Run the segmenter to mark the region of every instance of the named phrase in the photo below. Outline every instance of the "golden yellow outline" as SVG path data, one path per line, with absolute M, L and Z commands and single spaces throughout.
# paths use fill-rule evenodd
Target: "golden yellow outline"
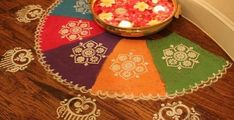
M 201 83 L 195 83 L 194 86 L 190 86 L 191 89 L 184 89 L 181 91 L 175 91 L 175 93 L 173 94 L 167 94 L 164 96 L 156 95 L 150 95 L 152 94 L 146 95 L 142 94 L 138 96 L 132 95 L 134 94 L 128 95 L 124 93 L 120 94 L 121 93 L 114 93 L 112 94 L 107 91 L 98 91 L 95 93 L 93 93 L 91 89 L 86 89 L 86 87 L 84 86 L 80 86 L 77 84 L 73 84 L 73 82 L 71 80 L 70 83 L 67 79 L 63 79 L 61 75 L 58 74 L 60 73 L 55 73 L 53 69 L 50 68 L 50 64 L 49 66 L 44 59 L 45 59 L 45 57 L 41 51 L 42 51 L 40 47 L 40 35 L 41 31 L 43 31 L 44 24 L 47 18 L 47 17 L 54 9 L 56 7 L 61 3 L 64 1 L 62 0 L 56 0 L 46 11 L 43 16 L 40 20 L 36 31 L 35 34 L 35 45 L 34 50 L 35 48 L 38 58 L 38 60 L 48 73 L 52 75 L 55 80 L 65 86 L 71 89 L 79 91 L 84 94 L 89 93 L 92 95 L 97 96 L 102 99 L 110 98 L 114 98 L 120 100 L 130 99 L 135 101 L 142 100 L 153 100 L 153 101 L 169 99 L 174 99 L 174 98 L 179 96 L 183 96 L 187 94 L 190 94 L 196 91 L 200 88 L 205 88 L 203 87 L 209 86 L 214 83 L 218 81 L 218 79 L 222 78 L 225 73 L 226 75 L 228 69 L 232 66 L 232 63 L 231 63 L 227 61 L 226 63 L 220 71 L 219 69 L 215 75 L 215 73 L 205 81 L 201 81 Z

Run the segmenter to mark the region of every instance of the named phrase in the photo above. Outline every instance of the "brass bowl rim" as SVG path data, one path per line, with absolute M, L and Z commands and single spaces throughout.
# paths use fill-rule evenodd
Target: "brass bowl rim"
M 174 14 L 175 15 L 178 8 L 178 4 L 177 0 L 171 0 L 173 4 L 174 8 L 173 12 L 168 18 L 161 22 L 157 24 L 149 26 L 142 27 L 138 27 L 126 28 L 116 26 L 109 24 L 108 24 L 99 18 L 96 14 L 93 9 L 93 6 L 96 1 L 97 0 L 90 0 L 90 5 L 91 11 L 95 19 L 96 19 L 103 24 L 108 26 L 111 27 L 116 28 L 120 30 L 120 29 L 123 30 L 141 30 L 153 28 L 158 27 L 158 26 L 163 24 L 167 22 L 168 21 L 173 18 Z

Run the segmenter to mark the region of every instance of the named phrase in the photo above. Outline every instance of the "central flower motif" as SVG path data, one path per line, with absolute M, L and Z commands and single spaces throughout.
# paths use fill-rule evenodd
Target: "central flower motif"
M 72 49 L 73 53 L 73 54 L 70 56 L 74 58 L 74 62 L 80 64 L 84 64 L 86 66 L 90 64 L 99 64 L 99 63 L 102 59 L 106 57 L 105 54 L 106 53 L 108 49 L 105 47 L 100 43 L 99 44 L 93 41 L 89 41 L 85 43 L 79 43 L 81 44 L 77 46 Z
M 149 8 L 149 5 L 147 3 L 143 2 L 137 2 L 134 6 L 135 9 L 139 9 L 138 10 L 143 12 L 144 11 Z
M 27 57 L 26 53 L 21 53 L 17 56 L 19 57 L 17 57 L 13 60 L 20 62 L 22 62 L 22 63 L 26 61 L 27 61 Z
M 115 13 L 119 15 L 123 15 L 127 13 L 128 12 L 127 9 L 123 8 L 120 7 L 120 8 L 115 9 Z
M 59 32 L 62 36 L 62 38 L 66 38 L 71 41 L 79 39 L 82 40 L 84 36 L 85 37 L 90 36 L 90 30 L 94 28 L 90 27 L 90 26 L 89 22 L 84 22 L 81 20 L 78 21 L 69 21 L 66 25 L 62 26 L 61 30 Z
M 104 12 L 98 15 L 101 20 L 106 21 L 104 20 L 109 21 L 113 19 L 113 14 L 111 13 L 106 13 Z
M 164 57 L 163 55 L 162 59 L 166 60 L 167 66 L 172 67 L 177 67 L 180 71 L 183 68 L 193 68 L 193 66 L 197 63 L 199 63 L 199 61 L 197 60 L 200 54 L 193 50 L 193 49 L 191 46 L 190 48 L 182 44 L 181 44 L 177 46 L 172 45 L 169 47 L 172 47 L 164 50 L 163 49 Z
M 127 54 L 120 54 L 116 59 L 112 60 L 113 62 L 113 63 L 110 67 L 110 68 L 115 74 L 115 76 L 119 76 L 126 80 L 128 80 L 135 77 L 135 78 L 139 78 L 141 74 L 142 74 L 148 71 L 147 67 L 148 63 L 145 62 L 143 56 L 139 55 L 134 55 L 131 53 Z

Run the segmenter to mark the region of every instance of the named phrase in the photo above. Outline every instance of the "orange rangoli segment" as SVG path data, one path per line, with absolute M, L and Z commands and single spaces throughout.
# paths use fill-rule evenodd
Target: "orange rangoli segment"
M 160 78 L 158 70 L 155 67 L 152 58 L 148 49 L 147 50 L 147 45 L 145 40 L 130 40 L 124 39 L 126 40 L 121 40 L 117 45 L 113 52 L 108 57 L 108 58 L 104 64 L 92 89 L 93 92 L 96 92 L 100 90 L 104 91 L 115 92 L 120 94 L 124 93 L 129 95 L 132 94 L 137 95 L 135 96 L 142 95 L 159 95 L 163 96 L 166 94 L 165 87 L 164 83 L 163 82 Z

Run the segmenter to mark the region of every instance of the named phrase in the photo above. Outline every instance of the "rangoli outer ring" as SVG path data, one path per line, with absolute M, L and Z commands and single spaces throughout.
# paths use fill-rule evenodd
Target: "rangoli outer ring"
M 91 95 L 98 96 L 98 97 L 103 99 L 108 98 L 115 98 L 119 100 L 130 99 L 137 101 L 138 100 L 155 100 L 153 101 L 168 99 L 172 99 L 178 96 L 182 96 L 186 94 L 190 94 L 196 91 L 200 88 L 205 88 L 203 87 L 209 86 L 213 83 L 217 82 L 224 74 L 226 74 L 228 67 L 229 69 L 232 65 L 231 63 L 227 61 L 226 65 L 224 65 L 222 69 L 217 71 L 217 73 L 207 78 L 207 80 L 203 81 L 200 83 L 195 84 L 191 89 L 183 89 L 183 91 L 175 91 L 175 93 L 173 94 L 168 95 L 168 94 L 165 96 L 157 96 L 147 95 L 149 96 L 142 95 L 138 96 L 122 94 L 110 94 L 107 92 L 100 91 L 95 93 L 91 92 L 91 89 L 86 89 L 86 87 L 84 86 L 80 86 L 77 84 L 73 84 L 73 82 L 66 79 L 63 79 L 61 75 L 59 73 L 55 73 L 53 69 L 51 68 L 49 64 L 47 64 L 45 60 L 45 56 L 43 55 L 42 50 L 40 47 L 40 34 L 43 30 L 44 26 L 44 24 L 48 15 L 54 10 L 54 8 L 63 2 L 62 0 L 56 0 L 46 11 L 39 23 L 39 24 L 35 33 L 35 49 L 39 59 L 38 60 L 49 74 L 51 74 L 56 81 L 69 88 L 80 91 L 82 93 L 90 93 Z

